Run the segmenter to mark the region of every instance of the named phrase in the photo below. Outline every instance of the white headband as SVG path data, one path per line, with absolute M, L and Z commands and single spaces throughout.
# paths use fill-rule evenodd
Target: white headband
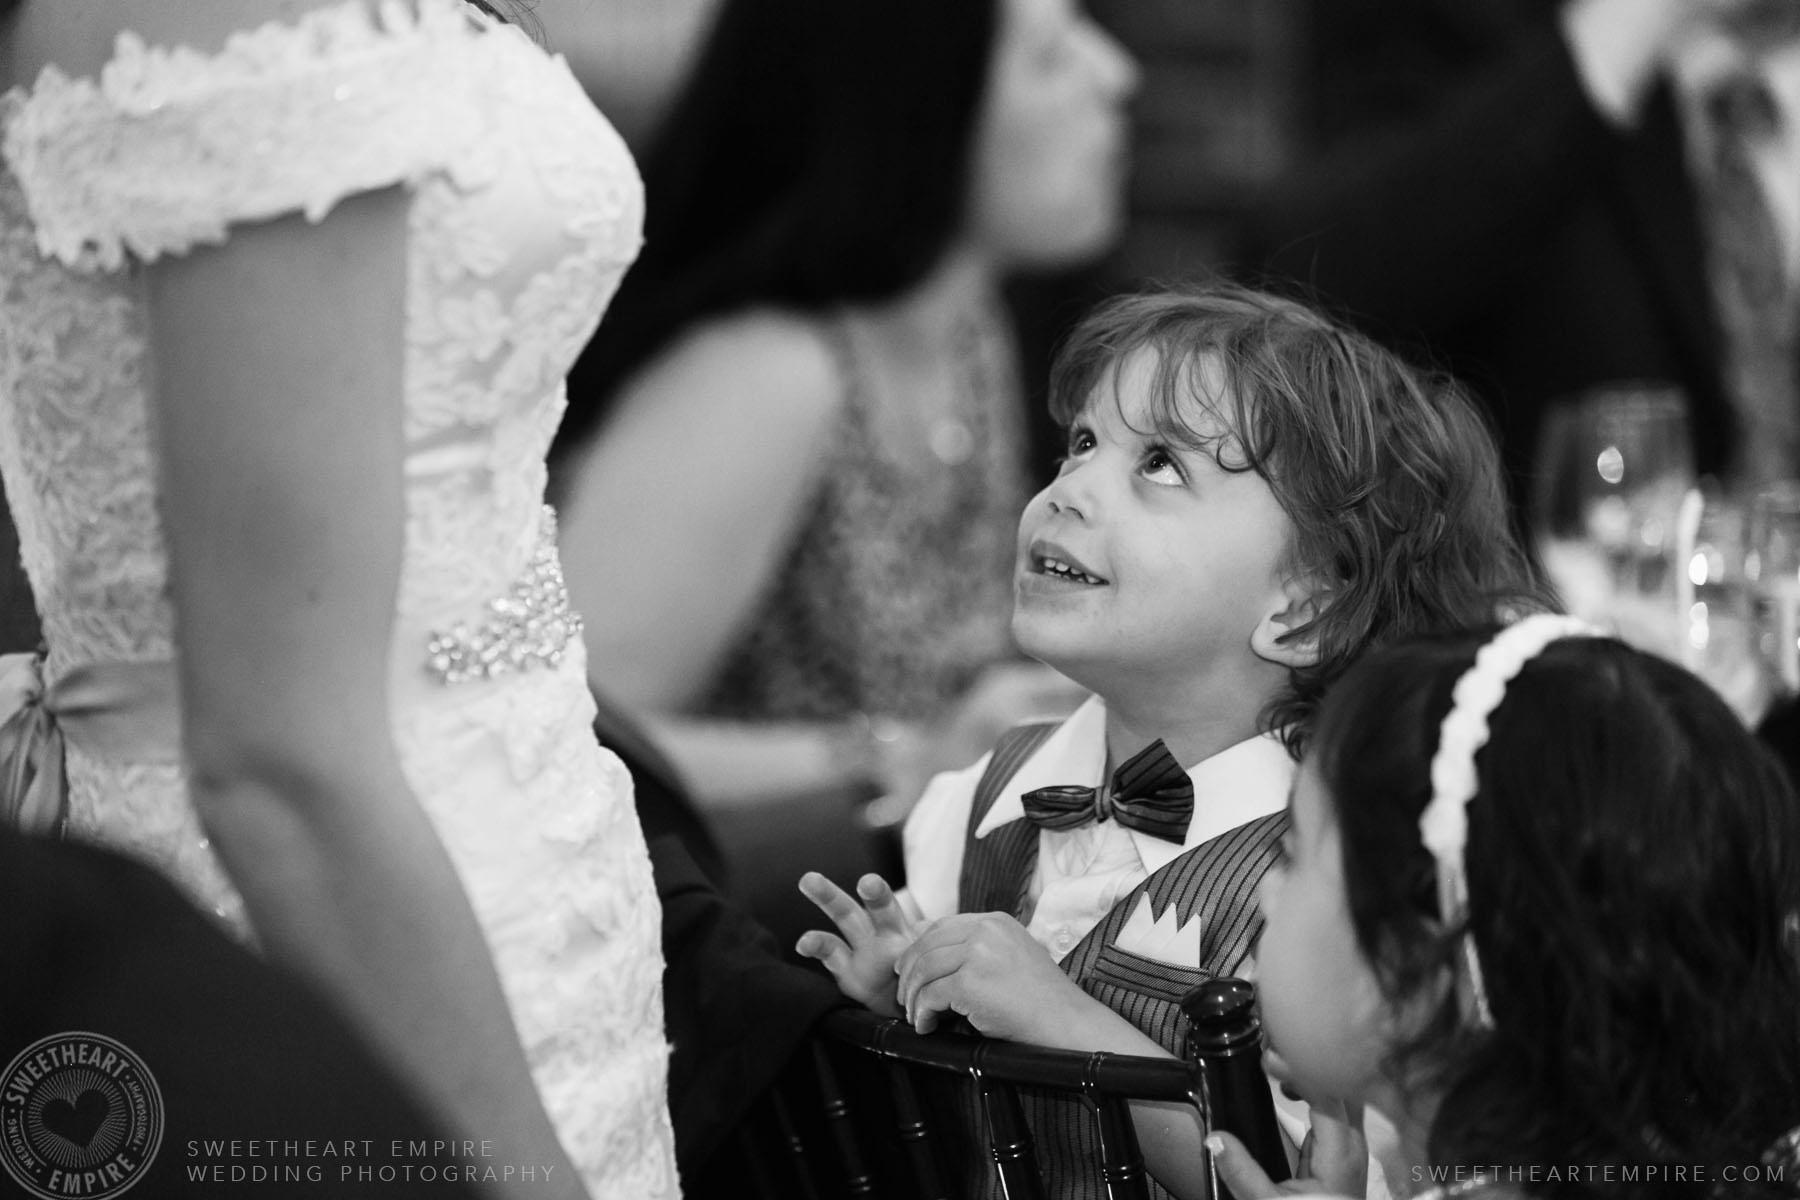
M 1473 663 L 1453 686 L 1451 707 L 1440 728 L 1438 745 L 1430 767 L 1432 797 L 1418 821 L 1421 839 L 1436 861 L 1439 917 L 1448 928 L 1467 916 L 1467 885 L 1464 858 L 1468 827 L 1466 807 L 1480 788 L 1474 757 L 1490 738 L 1489 719 L 1502 702 L 1507 686 L 1528 662 L 1551 643 L 1564 638 L 1604 636 L 1601 631 L 1574 617 L 1536 613 L 1507 626 L 1480 648 Z M 1473 938 L 1465 933 L 1462 939 L 1476 1024 L 1483 1029 L 1494 1026 Z

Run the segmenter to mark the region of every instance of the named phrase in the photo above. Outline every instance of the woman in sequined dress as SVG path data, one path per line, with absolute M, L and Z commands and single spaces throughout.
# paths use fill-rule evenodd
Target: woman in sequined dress
M 631 156 L 565 67 L 518 29 L 461 0 L 19 0 L 0 33 L 0 468 L 46 637 L 46 657 L 2 664 L 10 700 L 7 815 L 16 823 L 116 845 L 161 869 L 241 936 L 318 983 L 453 1133 L 492 1148 L 489 1161 L 534 1197 L 677 1195 L 666 1101 L 657 902 L 624 768 L 594 741 L 578 620 L 566 605 L 544 493 L 544 457 L 563 406 L 563 378 L 640 243 L 642 188 Z
M 571 592 L 590 617 L 595 686 L 647 717 L 704 803 L 731 804 L 851 785 L 873 776 L 902 794 L 942 761 L 973 759 L 997 731 L 1040 705 L 1067 703 L 1067 690 L 1042 672 L 1009 663 L 1010 547 L 1026 486 L 1013 344 L 996 296 L 1012 271 L 1069 264 L 1104 250 L 1120 223 L 1126 101 L 1136 68 L 1070 0 L 726 0 L 690 78 L 646 157 L 647 245 L 615 308 L 571 377 L 571 412 L 558 441 L 564 555 Z

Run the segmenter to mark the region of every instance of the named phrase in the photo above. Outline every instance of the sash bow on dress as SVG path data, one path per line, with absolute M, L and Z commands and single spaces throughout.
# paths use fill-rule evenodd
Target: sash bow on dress
M 173 665 L 165 662 L 97 663 L 78 666 L 46 686 L 43 654 L 14 653 L 0 657 L 0 822 L 27 833 L 61 837 L 69 817 L 65 762 L 67 746 L 72 744 L 85 754 L 114 761 L 167 762 L 180 744 L 179 692 Z

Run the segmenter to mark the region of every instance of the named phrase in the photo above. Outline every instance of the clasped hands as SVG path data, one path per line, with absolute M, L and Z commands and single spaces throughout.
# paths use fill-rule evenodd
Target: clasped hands
M 816 872 L 801 878 L 799 888 L 830 920 L 838 933 L 813 930 L 800 937 L 795 952 L 824 964 L 844 994 L 880 1014 L 903 1017 L 921 1034 L 934 1030 L 945 1012 L 960 1014 L 983 1036 L 1072 1048 L 1070 1034 L 1080 1027 L 1082 1014 L 1105 1008 L 1081 989 L 1013 916 L 999 913 L 959 914 L 926 923 L 915 920 L 880 875 L 863 875 L 853 897 Z

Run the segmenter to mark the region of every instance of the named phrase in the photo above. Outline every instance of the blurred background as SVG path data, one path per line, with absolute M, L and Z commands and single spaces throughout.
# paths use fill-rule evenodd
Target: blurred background
M 1261 190 L 1273 185 L 1319 135 L 1318 97 L 1307 89 L 1311 5 L 1279 0 L 1093 0 L 1084 7 L 1139 61 L 1142 79 L 1133 105 L 1134 133 L 1128 219 L 1122 239 L 1103 263 L 1066 276 L 1013 285 L 1010 298 L 1020 337 L 1032 461 L 1042 472 L 1061 450 L 1059 437 L 1042 417 L 1044 380 L 1056 337 L 1097 297 L 1147 279 L 1184 277 L 1226 268 L 1236 252 L 1244 219 Z M 545 30 L 551 44 L 564 46 L 585 86 L 634 148 L 641 153 L 689 67 L 719 0 L 584 0 L 590 27 Z
M 1093 0 L 1087 9 L 1138 58 L 1144 76 L 1135 106 L 1137 129 L 1131 223 L 1108 271 L 1118 278 L 1162 276 L 1216 265 L 1225 259 L 1238 221 L 1260 186 L 1273 181 L 1306 140 L 1310 97 L 1304 94 L 1308 6 L 1283 0 Z M 606 36 L 559 37 L 559 30 L 547 30 L 551 42 L 583 46 L 576 69 L 593 95 L 634 148 L 643 145 L 669 97 L 681 79 L 717 0 L 586 0 L 594 21 L 605 25 Z

